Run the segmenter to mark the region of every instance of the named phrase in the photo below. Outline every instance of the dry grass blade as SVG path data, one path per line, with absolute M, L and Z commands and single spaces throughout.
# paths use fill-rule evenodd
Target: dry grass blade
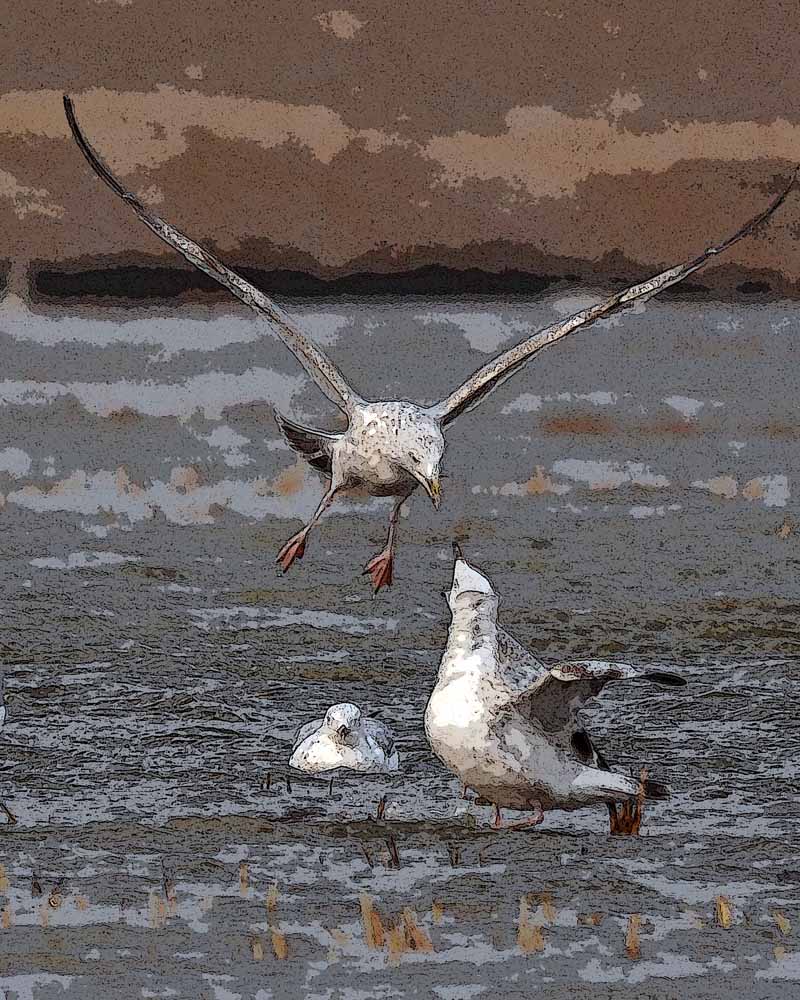
M 10 905 L 6 905 L 3 909 L 0 915 L 0 926 L 3 929 L 9 929 L 12 924 L 12 913 Z
M 400 857 L 394 837 L 390 836 L 386 842 L 389 853 L 389 867 L 395 869 L 400 869 L 401 865 Z
M 273 915 L 277 907 L 278 897 L 278 887 L 275 883 L 268 892 L 266 899 L 266 906 L 269 915 Z
M 9 881 L 4 866 L 0 862 L 0 892 L 4 893 L 8 890 L 9 886 Z
M 788 935 L 791 931 L 791 923 L 787 917 L 780 910 L 773 910 L 772 913 L 773 918 L 778 928 L 783 935 Z
M 630 960 L 637 960 L 641 957 L 640 940 L 641 917 L 639 913 L 629 915 L 625 941 L 626 954 Z
M 362 920 L 367 947 L 371 949 L 380 949 L 384 946 L 385 938 L 384 928 L 379 915 L 375 908 L 372 900 L 366 893 L 362 893 L 359 898 Z
M 251 940 L 251 949 L 254 961 L 262 961 L 264 956 L 263 944 L 259 937 L 253 937 Z
M 546 892 L 541 894 L 541 904 L 543 914 L 548 923 L 553 923 L 556 919 L 556 910 L 550 894 Z
M 165 926 L 167 918 L 167 911 L 165 903 L 162 897 L 157 892 L 151 892 L 149 900 L 149 914 L 150 926 L 154 929 L 158 930 Z
M 238 871 L 239 875 L 239 887 L 240 895 L 244 897 L 247 896 L 249 885 L 249 869 L 247 863 L 243 862 L 240 862 Z
M 415 912 L 409 908 L 404 908 L 402 912 L 402 919 L 407 946 L 411 950 L 419 952 L 431 952 L 434 950 L 431 940 L 423 928 L 418 924 Z
M 720 895 L 716 897 L 715 906 L 715 921 L 717 925 L 725 929 L 730 928 L 733 922 L 733 913 L 730 901 L 726 896 Z
M 442 919 L 444 911 L 444 907 L 441 903 L 434 901 L 432 904 L 431 909 L 432 919 L 434 924 L 439 924 Z
M 279 960 L 285 960 L 288 956 L 288 949 L 285 935 L 275 928 L 272 932 L 272 945 L 275 958 Z
M 544 939 L 541 926 L 532 923 L 529 908 L 527 897 L 523 895 L 520 899 L 520 903 L 517 934 L 517 943 L 521 951 L 525 953 L 534 953 L 541 952 L 544 948 Z
M 405 953 L 408 949 L 404 928 L 401 924 L 389 928 L 387 935 L 389 963 L 393 965 L 398 964 L 400 956 Z

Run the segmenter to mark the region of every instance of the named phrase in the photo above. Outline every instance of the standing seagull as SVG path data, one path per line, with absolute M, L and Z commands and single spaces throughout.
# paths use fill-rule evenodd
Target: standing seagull
M 442 401 L 426 407 L 402 400 L 368 401 L 359 396 L 328 357 L 300 331 L 294 320 L 267 296 L 167 222 L 148 211 L 141 201 L 124 187 L 94 151 L 79 128 L 71 99 L 64 95 L 64 108 L 73 136 L 94 171 L 156 235 L 266 319 L 268 326 L 293 353 L 319 388 L 346 416 L 349 424 L 344 432 L 330 432 L 298 424 L 276 413 L 278 424 L 289 446 L 329 479 L 328 488 L 309 522 L 286 542 L 276 557 L 284 571 L 303 556 L 308 535 L 337 496 L 348 489 L 363 488 L 371 495 L 395 497 L 385 548 L 366 565 L 376 592 L 392 581 L 395 530 L 402 504 L 420 484 L 437 509 L 440 502 L 440 468 L 445 448 L 443 431 L 455 418 L 475 406 L 542 349 L 594 321 L 649 298 L 700 268 L 708 259 L 723 252 L 768 219 L 784 201 L 794 185 L 796 175 L 770 205 L 723 242 L 709 248 L 700 255 L 541 330 L 484 365 Z
M 536 826 L 550 809 L 571 810 L 598 803 L 612 804 L 633 799 L 641 792 L 639 782 L 610 770 L 576 718 L 580 709 L 612 680 L 636 680 L 683 687 L 685 679 L 669 673 L 640 670 L 627 664 L 592 660 L 561 663 L 549 669 L 497 624 L 498 599 L 489 580 L 464 560 L 456 545 L 453 583 L 448 598 L 452 620 L 436 684 L 425 711 L 425 730 L 433 751 L 461 781 L 495 806 L 494 826 L 502 826 L 501 808 L 532 812 L 532 817 L 510 826 Z M 643 781 L 646 798 L 668 798 L 667 787 L 653 781 Z

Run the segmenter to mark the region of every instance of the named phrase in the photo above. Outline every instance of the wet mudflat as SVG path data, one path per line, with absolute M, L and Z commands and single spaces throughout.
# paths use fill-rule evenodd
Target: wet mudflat
M 783 996 L 800 975 L 796 691 L 800 653 L 796 469 L 800 437 L 789 375 L 797 308 L 787 303 L 753 306 L 672 301 L 552 350 L 452 429 L 443 509 L 437 515 L 417 496 L 401 524 L 396 585 L 374 600 L 359 570 L 383 544 L 387 505 L 355 500 L 327 519 L 290 575 L 276 574 L 273 554 L 319 497 L 319 482 L 278 443 L 270 405 L 331 427 L 332 418 L 278 344 L 257 339 L 249 320 L 220 313 L 71 315 L 32 313 L 6 300 L 0 326 L 8 367 L 0 385 L 3 573 L 0 611 L 9 718 L 0 738 L 3 796 L 20 821 L 0 829 L 0 986 L 8 996 L 342 997 L 515 995 L 661 997 Z M 674 790 L 670 802 L 650 805 L 640 839 L 608 837 L 605 812 L 554 813 L 535 831 L 495 833 L 487 809 L 460 800 L 458 785 L 428 753 L 421 722 L 447 626 L 446 602 L 453 534 L 498 586 L 505 625 L 544 659 L 596 655 L 680 670 L 691 684 L 675 694 L 617 686 L 587 714 L 588 731 L 616 767 L 634 770 L 644 763 Z M 554 296 L 535 303 L 330 304 L 299 309 L 361 391 L 434 399 L 491 352 L 574 303 Z M 395 727 L 404 764 L 397 778 L 318 783 L 285 776 L 295 726 L 337 700 L 353 700 Z M 373 818 L 385 794 L 385 820 Z

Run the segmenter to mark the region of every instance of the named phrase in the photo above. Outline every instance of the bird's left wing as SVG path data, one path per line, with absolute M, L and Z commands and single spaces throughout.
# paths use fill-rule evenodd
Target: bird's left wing
M 125 189 L 85 138 L 77 122 L 71 98 L 65 95 L 63 99 L 66 117 L 76 143 L 94 171 L 116 194 L 129 204 L 141 221 L 162 240 L 176 250 L 190 263 L 217 281 L 243 302 L 267 320 L 272 330 L 293 353 L 322 392 L 348 415 L 362 401 L 330 359 L 300 330 L 290 316 L 266 295 L 163 219 L 149 212 L 137 197 Z
M 298 728 L 295 734 L 293 744 L 293 749 L 297 749 L 307 738 L 318 731 L 322 726 L 325 720 L 321 718 L 304 724 Z
M 665 289 L 679 282 L 698 269 L 709 259 L 722 253 L 738 241 L 751 233 L 777 210 L 794 187 L 797 176 L 796 170 L 790 182 L 768 207 L 750 220 L 726 240 L 705 250 L 702 254 L 687 262 L 670 268 L 648 280 L 617 293 L 602 302 L 579 311 L 561 322 L 546 327 L 484 365 L 444 400 L 430 408 L 430 412 L 445 425 L 476 405 L 526 363 L 538 352 L 573 332 L 601 318 L 609 316 L 638 302 L 643 303 Z

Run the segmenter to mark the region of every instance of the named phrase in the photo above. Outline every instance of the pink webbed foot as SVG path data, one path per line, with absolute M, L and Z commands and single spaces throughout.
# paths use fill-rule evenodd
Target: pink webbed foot
M 540 802 L 532 800 L 527 803 L 533 814 L 533 815 L 525 819 L 510 823 L 503 823 L 500 809 L 495 803 L 494 808 L 493 828 L 498 829 L 513 830 L 522 829 L 539 825 L 544 820 L 544 812 Z
M 305 530 L 301 530 L 286 542 L 277 555 L 276 560 L 281 566 L 284 572 L 288 571 L 295 560 L 302 559 L 305 551 L 306 535 Z
M 364 568 L 363 573 L 370 575 L 375 594 L 383 587 L 391 585 L 393 580 L 393 556 L 391 550 L 384 550 L 373 558 Z

